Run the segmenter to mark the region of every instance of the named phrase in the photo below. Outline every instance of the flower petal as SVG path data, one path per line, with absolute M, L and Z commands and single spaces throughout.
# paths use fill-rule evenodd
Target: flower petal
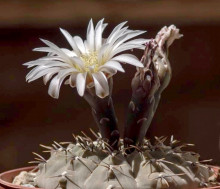
M 107 26 L 108 24 L 109 23 L 104 23 L 102 26 L 102 34 L 103 32 Z
M 96 72 L 98 73 L 93 73 L 92 76 L 94 81 L 95 87 L 96 95 L 101 98 L 104 98 L 109 95 L 109 88 L 108 81 L 105 75 L 101 72 Z
M 82 96 L 84 95 L 86 83 L 86 77 L 87 73 L 86 72 L 84 73 L 78 73 L 76 77 L 76 87 L 79 95 Z
M 104 19 L 103 19 L 99 21 L 96 26 L 95 31 L 95 49 L 97 52 L 100 48 L 102 43 L 102 33 L 103 23 Z
M 124 45 L 124 44 L 120 46 L 114 50 L 111 50 L 113 51 L 109 54 L 111 54 L 110 58 L 116 55 L 117 54 L 127 50 L 137 49 L 141 49 L 144 50 L 145 46 L 143 45 Z
M 126 63 L 139 67 L 143 67 L 143 64 L 138 60 L 136 56 L 129 54 L 123 54 L 118 56 L 117 56 L 112 59 L 112 60 L 116 60 L 117 61 Z
M 106 62 L 103 66 L 100 67 L 100 69 L 103 68 L 110 68 L 123 72 L 125 72 L 125 70 L 124 70 L 119 62 L 110 60 L 111 61 Z
M 46 75 L 50 73 L 54 73 L 54 74 L 59 72 L 60 70 L 60 68 L 50 68 L 40 67 L 39 69 L 34 71 L 34 72 L 31 73 L 33 74 L 28 75 L 26 78 L 28 82 L 31 82 L 40 78 L 41 77 Z
M 147 31 L 133 31 L 129 33 L 120 37 L 116 42 L 113 47 L 113 49 L 115 49 L 123 43 L 128 40 L 142 34 L 146 32 Z
M 75 87 L 76 85 L 76 78 L 78 74 L 76 73 L 74 74 L 72 74 L 69 79 L 69 83 L 71 87 Z
M 122 28 L 121 30 L 119 30 L 116 32 L 115 33 L 113 37 L 109 42 L 107 39 L 107 42 L 112 44 L 112 45 L 120 38 L 125 35 L 127 35 L 126 31 L 127 32 L 128 31 L 128 27 L 126 27 Z
M 94 42 L 95 44 L 94 39 L 94 33 L 95 35 L 94 27 L 92 19 L 91 19 L 88 26 L 87 31 L 87 41 L 88 47 L 90 51 L 94 51 Z
M 41 41 L 50 47 L 53 51 L 55 53 L 67 61 L 69 61 L 70 60 L 68 56 L 57 46 L 53 43 L 47 40 L 41 39 L 40 38 Z M 43 49 L 42 47 L 41 49 Z
M 35 61 L 59 61 L 63 62 L 64 60 L 58 56 L 47 56 L 40 58 Z
M 26 81 L 28 81 L 30 79 L 39 72 L 45 69 L 46 68 L 48 68 L 46 66 L 42 65 L 40 66 L 38 66 L 32 69 L 26 76 Z
M 33 51 L 43 52 L 54 53 L 55 52 L 52 48 L 48 47 L 37 47 L 39 48 L 34 48 Z M 57 54 L 56 52 L 55 54 Z
M 117 70 L 115 69 L 113 69 L 109 67 L 107 68 L 108 67 L 103 67 L 99 70 L 102 71 L 104 73 L 107 79 L 110 78 L 117 73 Z
M 74 37 L 73 38 L 73 39 L 75 42 L 77 46 L 81 53 L 81 54 L 85 54 L 86 52 L 85 46 L 82 39 L 80 38 L 82 37 L 76 36 Z
M 52 97 L 57 99 L 58 97 L 59 99 L 59 93 L 60 85 L 61 81 L 60 83 L 60 78 L 58 78 L 57 74 L 52 80 L 50 83 L 48 91 L 48 94 Z
M 61 48 L 61 49 L 64 53 L 70 57 L 74 57 L 78 55 L 76 53 L 65 48 Z
M 59 97 L 59 93 L 61 85 L 63 81 L 67 76 L 71 74 L 71 69 L 67 69 L 67 70 L 60 71 L 59 74 L 54 77 L 50 83 L 48 91 L 48 94 L 54 98 L 58 99 Z
M 87 40 L 84 40 L 84 41 L 85 50 L 86 54 L 90 54 L 88 53 L 91 52 L 90 48 L 89 48 Z
M 113 30 L 107 39 L 107 42 L 110 43 L 113 38 L 117 33 L 127 22 L 126 20 L 125 22 L 123 22 L 117 25 Z
M 46 85 L 49 80 L 54 76 L 54 74 L 58 73 L 55 71 L 52 72 L 51 70 L 49 73 L 43 76 L 43 83 Z
M 67 40 L 74 51 L 78 56 L 80 56 L 80 52 L 79 49 L 76 44 L 75 41 L 74 41 L 72 36 L 65 30 L 61 28 L 60 29 L 60 30 L 63 34 Z
M 84 69 L 84 62 L 78 57 L 74 57 L 72 58 L 74 62 L 77 66 L 79 66 L 83 71 Z
M 138 39 L 134 39 L 127 42 L 122 45 L 140 45 L 145 44 L 149 41 L 151 40 L 147 39 L 140 38 Z
M 44 66 L 51 67 L 56 67 L 67 68 L 71 68 L 71 65 L 64 62 L 56 61 L 47 61 L 49 62 L 45 62 L 44 65 Z
M 22 65 L 28 66 L 28 68 L 35 66 L 44 66 L 48 68 L 51 67 L 60 67 L 67 68 L 71 67 L 71 65 L 67 63 L 59 61 L 43 60 L 37 59 L 39 60 L 28 62 Z
M 98 54 L 98 60 L 99 64 L 103 63 L 101 62 L 106 60 L 102 60 L 108 57 L 108 52 L 105 50 L 109 48 L 109 44 L 106 44 L 102 45 L 102 46 L 99 51 Z

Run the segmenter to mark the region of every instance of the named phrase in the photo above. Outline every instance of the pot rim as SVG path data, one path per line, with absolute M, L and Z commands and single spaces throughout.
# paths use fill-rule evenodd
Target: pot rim
M 3 176 L 9 174 L 16 172 L 20 173 L 22 171 L 29 171 L 34 169 L 35 168 L 37 167 L 35 166 L 30 166 L 26 167 L 23 167 L 15 169 L 14 169 L 0 173 L 0 189 L 1 189 L 2 186 L 3 188 L 4 189 L 5 186 L 8 187 L 16 189 L 22 189 L 20 188 L 25 189 L 42 189 L 44 188 L 27 187 L 13 184 L 2 179 Z

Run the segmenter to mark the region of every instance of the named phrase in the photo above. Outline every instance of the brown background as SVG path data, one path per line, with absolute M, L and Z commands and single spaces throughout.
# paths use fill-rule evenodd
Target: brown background
M 220 28 L 220 4 L 219 0 L 181 1 L 156 0 L 122 1 L 72 1 L 50 0 L 38 1 L 29 0 L 25 1 L 0 1 L 0 122 L 0 171 L 28 165 L 27 162 L 33 159 L 32 151 L 40 152 L 39 143 L 50 144 L 53 140 L 60 141 L 72 141 L 71 133 L 79 134 L 80 130 L 87 131 L 89 127 L 96 129 L 89 107 L 85 101 L 76 94 L 76 90 L 66 86 L 62 86 L 59 100 L 52 99 L 47 93 L 48 86 L 44 86 L 41 79 L 30 84 L 25 82 L 25 76 L 28 72 L 22 63 L 38 58 L 43 55 L 30 50 L 42 45 L 38 38 L 44 38 L 50 40 L 63 47 L 69 47 L 66 41 L 58 29 L 60 27 L 64 28 L 74 35 L 81 35 L 84 39 L 88 22 L 91 17 L 97 22 L 103 16 L 109 24 L 105 34 L 109 34 L 112 28 L 121 21 L 128 20 L 130 28 L 148 30 L 146 37 L 153 38 L 158 30 L 165 25 L 176 24 L 184 35 L 182 39 L 175 42 L 170 51 L 170 60 L 173 70 L 173 77 L 169 86 L 163 94 L 159 107 L 147 136 L 151 138 L 163 135 L 168 136 L 173 135 L 182 141 L 197 144 L 193 149 L 201 154 L 202 159 L 214 159 L 213 164 L 220 164 L 220 153 L 219 149 L 220 137 Z M 113 97 L 120 126 L 122 128 L 130 95 L 130 82 L 135 70 L 133 66 L 125 65 L 126 74 L 119 73 L 114 78 L 114 86 Z M 141 57 L 141 53 L 137 52 L 137 56 Z

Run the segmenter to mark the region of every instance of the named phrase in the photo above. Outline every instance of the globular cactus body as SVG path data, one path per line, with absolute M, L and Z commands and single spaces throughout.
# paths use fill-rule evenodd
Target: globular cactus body
M 109 151 L 108 146 L 105 147 L 105 143 L 100 144 L 100 141 L 92 142 L 92 147 L 86 143 L 69 144 L 67 148 L 61 148 L 51 149 L 51 156 L 46 162 L 43 162 L 38 165 L 39 169 L 34 179 L 34 185 L 42 188 L 51 189 L 59 188 L 66 189 L 98 189 L 122 188 L 127 189 L 141 189 L 154 188 L 158 189 L 165 188 L 191 189 L 199 187 L 201 183 L 208 183 L 210 177 L 213 173 L 209 167 L 199 162 L 199 155 L 195 153 L 181 151 L 181 146 L 177 147 L 167 146 L 162 143 L 160 138 L 157 138 L 157 142 L 153 145 L 147 140 L 144 140 L 143 146 L 137 147 L 133 146 L 134 149 L 132 153 L 126 154 L 121 140 L 118 151 Z

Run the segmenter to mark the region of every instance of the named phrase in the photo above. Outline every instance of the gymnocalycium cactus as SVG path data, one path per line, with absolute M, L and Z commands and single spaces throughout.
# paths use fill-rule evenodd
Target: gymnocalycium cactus
M 87 38 L 84 42 L 79 36 L 72 37 L 67 31 L 60 29 L 74 50 L 63 49 L 46 40 L 41 40 L 49 47 L 42 47 L 34 50 L 48 52 L 47 56 L 24 64 L 29 67 L 36 67 L 27 74 L 27 81 L 33 81 L 43 76 L 45 84 L 51 79 L 48 93 L 54 98 L 58 98 L 61 84 L 66 79 L 65 83 L 77 88 L 79 95 L 84 97 L 91 107 L 92 112 L 99 129 L 99 133 L 92 132 L 96 139 L 94 141 L 83 132 L 81 136 L 74 136 L 76 143 L 55 143 L 50 146 L 41 145 L 52 156 L 47 160 L 40 155 L 35 153 L 36 157 L 32 163 L 37 163 L 37 172 L 28 173 L 25 180 L 21 182 L 18 175 L 14 182 L 18 184 L 31 184 L 37 187 L 48 189 L 54 189 L 58 188 L 65 189 L 111 189 L 116 188 L 133 189 L 138 188 L 142 189 L 157 188 L 197 188 L 214 184 L 215 180 L 210 181 L 214 174 L 212 169 L 199 160 L 199 155 L 192 152 L 182 151 L 183 147 L 190 146 L 190 144 L 181 144 L 172 137 L 166 145 L 166 137 L 155 137 L 155 142 L 151 143 L 145 136 L 158 105 L 162 92 L 167 86 L 171 78 L 171 67 L 168 58 L 168 49 L 175 39 L 182 37 L 177 28 L 173 25 L 162 28 L 154 39 L 131 39 L 145 32 L 129 29 L 125 26 L 126 22 L 119 24 L 106 39 L 102 37 L 102 33 L 106 26 L 103 19 L 94 27 L 91 19 L 87 31 Z M 137 71 L 132 81 L 132 96 L 128 108 L 128 113 L 125 125 L 123 139 L 120 135 L 111 96 L 113 84 L 112 76 L 118 71 L 125 72 L 120 64 L 121 62 L 137 66 Z M 118 54 L 135 48 L 140 49 L 145 49 L 141 60 L 131 54 Z

